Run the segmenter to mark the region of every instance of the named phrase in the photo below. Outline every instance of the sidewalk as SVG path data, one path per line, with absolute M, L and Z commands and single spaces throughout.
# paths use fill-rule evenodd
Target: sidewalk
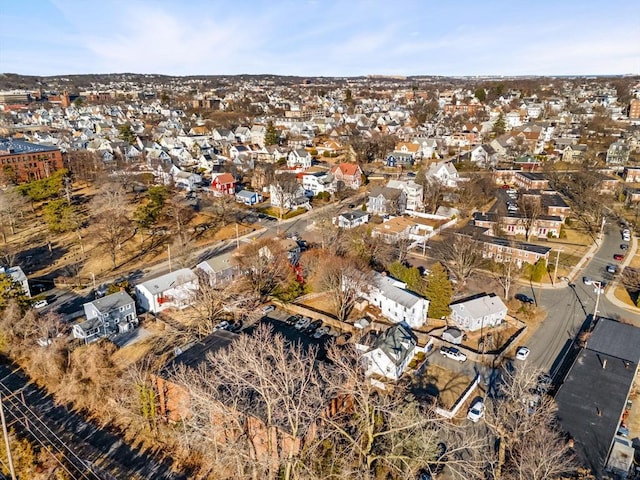
M 634 313 L 640 313 L 640 308 L 634 307 L 618 299 L 615 295 L 615 291 L 619 284 L 619 277 L 618 275 L 606 290 L 605 295 L 607 300 L 618 307 Z M 638 246 L 638 238 L 634 235 L 631 239 L 631 244 L 623 262 L 620 267 L 620 273 L 630 264 L 637 252 Z

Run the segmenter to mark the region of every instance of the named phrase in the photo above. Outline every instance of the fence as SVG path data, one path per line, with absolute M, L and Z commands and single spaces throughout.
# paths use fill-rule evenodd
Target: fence
M 462 406 L 475 390 L 478 385 L 480 381 L 480 377 L 477 373 L 474 379 L 471 384 L 470 383 L 462 394 L 456 401 L 450 410 L 445 409 L 440 407 L 436 407 L 435 410 L 436 413 L 448 419 L 450 419 L 455 416 Z

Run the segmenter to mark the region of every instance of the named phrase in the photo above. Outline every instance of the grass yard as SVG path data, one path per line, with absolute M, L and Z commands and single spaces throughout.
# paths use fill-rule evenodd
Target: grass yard
M 418 397 L 428 397 L 435 398 L 439 406 L 449 410 L 461 395 L 473 379 L 460 373 L 450 371 L 438 365 L 428 364 L 422 373 L 411 378 L 411 391 Z

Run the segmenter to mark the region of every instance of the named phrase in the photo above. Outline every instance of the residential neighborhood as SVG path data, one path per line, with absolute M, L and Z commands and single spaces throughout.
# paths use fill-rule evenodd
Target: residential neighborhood
M 183 478 L 236 478 L 535 479 L 640 478 L 640 253 L 638 249 L 640 198 L 640 80 L 636 77 L 291 77 L 266 75 L 173 77 L 160 75 L 106 74 L 84 78 L 46 77 L 36 84 L 15 74 L 0 79 L 0 217 L 3 240 L 0 263 L 3 350 L 8 359 L 46 392 L 142 451 Z M 544 474 L 532 474 L 544 456 L 556 459 Z

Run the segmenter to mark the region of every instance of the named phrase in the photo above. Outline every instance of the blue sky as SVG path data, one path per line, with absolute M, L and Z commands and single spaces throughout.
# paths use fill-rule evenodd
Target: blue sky
M 426 75 L 558 75 L 640 73 L 640 7 L 637 0 L 539 0 L 535 2 L 511 1 L 423 0 L 122 0 L 0 0 L 0 72 L 40 75 L 124 72 L 172 74 L 177 75 L 266 73 L 308 76 L 350 76 L 372 74 Z

